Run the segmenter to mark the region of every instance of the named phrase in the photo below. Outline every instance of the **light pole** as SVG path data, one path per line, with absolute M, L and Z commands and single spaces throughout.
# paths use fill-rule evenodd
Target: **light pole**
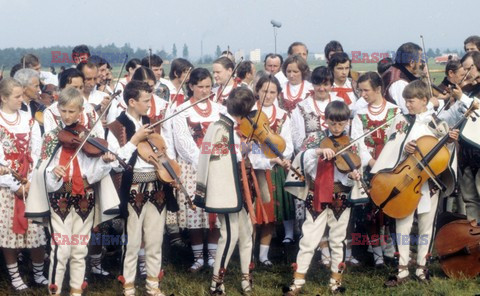
M 275 52 L 276 55 L 277 51 L 277 28 L 279 28 L 283 25 L 281 23 L 272 19 L 271 21 L 272 27 L 273 25 L 274 35 Z

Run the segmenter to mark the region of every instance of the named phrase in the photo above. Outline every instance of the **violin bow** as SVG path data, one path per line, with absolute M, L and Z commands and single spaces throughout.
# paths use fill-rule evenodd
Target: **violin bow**
M 218 96 L 216 97 L 214 102 L 217 102 L 220 97 L 222 96 L 225 89 L 228 85 L 230 81 L 235 74 L 240 64 L 243 60 L 243 57 L 241 57 L 239 61 L 234 68 L 232 72 L 232 73 L 224 86 L 222 86 L 221 90 Z
M 189 67 L 186 74 L 179 87 L 177 90 L 177 92 L 175 96 L 172 101 L 172 103 L 176 102 L 178 96 L 180 92 L 183 88 L 183 87 L 186 82 L 187 78 L 189 75 L 192 69 L 192 67 Z
M 118 91 L 114 92 L 109 102 L 105 108 L 102 112 L 98 117 L 92 126 L 92 127 L 84 137 L 82 141 L 77 148 L 72 156 L 69 160 L 65 167 L 66 171 L 70 166 L 75 157 L 77 156 L 79 152 L 88 140 L 88 139 L 92 133 L 95 127 L 101 119 L 107 112 L 113 101 L 121 92 L 120 90 L 116 90 Z M 127 55 L 126 53 L 124 63 L 125 64 L 128 57 L 128 53 Z M 120 75 L 122 74 L 122 70 L 125 65 L 123 65 L 121 70 Z M 118 85 L 118 80 L 117 83 Z M 59 180 L 61 179 L 60 177 Z
M 153 49 L 149 48 L 149 60 L 148 58 L 149 65 L 150 70 L 151 68 L 151 64 L 152 50 Z
M 148 128 L 153 128 L 158 125 L 178 115 L 188 109 L 214 96 L 216 94 L 212 93 L 211 94 L 201 99 L 187 107 L 161 120 L 148 126 Z
M 116 82 L 115 86 L 113 89 L 113 90 L 117 89 L 119 83 L 120 77 L 121 79 L 122 74 L 127 62 L 128 56 L 128 54 L 126 54 L 121 68 L 118 76 Z M 109 93 L 109 96 L 112 96 L 110 102 L 112 102 L 114 97 L 113 96 L 118 96 L 121 92 L 117 94 L 118 91 L 117 91 L 112 94 L 113 93 Z M 108 111 L 110 107 L 111 103 L 109 103 L 107 108 L 105 108 L 107 111 L 108 113 Z M 104 112 L 105 113 L 106 115 L 106 112 Z
M 428 56 L 426 55 L 424 39 L 423 35 L 420 35 L 421 40 L 422 44 L 423 55 L 425 56 L 425 63 L 426 73 L 429 87 L 429 91 L 432 98 L 433 97 L 433 93 L 432 86 L 431 78 L 428 63 Z
M 350 140 L 350 144 L 346 146 L 337 152 L 334 156 L 335 157 L 341 154 L 350 148 L 353 144 L 367 136 L 368 136 L 380 129 L 384 126 L 386 125 L 400 115 L 404 115 L 400 112 L 398 112 L 395 116 L 389 119 L 384 123 L 380 125 L 368 132 L 362 135 L 351 141 Z
M 462 78 L 458 85 L 460 86 L 465 80 L 471 71 L 473 67 L 473 65 L 472 65 L 465 74 Z M 446 106 L 450 106 L 452 101 L 451 97 L 450 100 L 446 103 L 444 105 L 437 113 L 436 115 L 438 116 L 444 109 Z M 451 88 L 452 88 L 452 86 L 448 86 Z

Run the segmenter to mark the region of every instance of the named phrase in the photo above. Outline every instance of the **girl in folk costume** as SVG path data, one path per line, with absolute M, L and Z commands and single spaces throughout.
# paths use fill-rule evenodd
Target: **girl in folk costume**
M 213 76 L 217 85 L 213 90 L 215 96 L 214 101 L 220 104 L 224 104 L 224 102 L 228 97 L 231 91 L 238 86 L 238 82 L 234 79 L 230 79 L 233 73 L 235 66 L 234 62 L 226 57 L 221 57 L 213 62 Z
M 186 97 L 182 83 L 187 81 L 190 75 L 190 71 L 195 67 L 187 60 L 182 58 L 177 58 L 172 61 L 169 76 L 170 80 L 167 85 L 170 90 L 170 99 L 165 116 L 167 117 L 171 115 L 175 112 L 176 108 L 185 102 Z M 185 247 L 185 244 L 182 239 L 180 232 L 178 220 L 178 214 L 168 211 L 167 214 L 167 229 L 171 246 Z M 168 120 L 163 124 L 164 134 L 166 138 L 173 139 L 173 120 Z M 174 145 L 172 143 L 169 155 L 174 159 L 177 157 Z
M 369 171 L 373 166 L 387 140 L 386 131 L 392 123 L 392 119 L 401 111 L 397 106 L 389 102 L 382 96 L 383 92 L 383 84 L 380 76 L 375 72 L 368 72 L 360 76 L 358 83 L 358 87 L 361 95 L 368 105 L 357 110 L 356 115 L 352 122 L 352 138 L 356 139 L 371 130 L 383 124 L 387 123 L 386 125 L 369 136 L 360 141 L 360 146 L 362 147 L 360 155 L 364 163 L 369 163 L 364 175 L 371 177 Z M 384 241 L 380 241 L 380 233 L 387 218 L 371 201 L 365 207 L 365 213 L 363 218 L 366 219 L 366 229 L 370 238 L 369 242 L 373 252 L 375 266 L 379 267 L 384 265 L 383 251 L 381 250 L 385 247 Z
M 59 143 L 59 134 L 62 129 L 60 126 L 45 134 L 41 157 L 41 162 L 35 171 L 35 179 L 31 189 L 36 191 L 28 201 L 27 210 L 28 216 L 36 218 L 49 217 L 50 230 L 52 238 L 51 261 L 49 273 L 49 293 L 53 295 L 60 295 L 68 262 L 70 267 L 70 295 L 81 295 L 88 283 L 84 281 L 86 266 L 86 257 L 88 253 L 88 245 L 92 228 L 102 222 L 118 215 L 119 200 L 109 175 L 112 168 L 110 163 L 116 159 L 109 152 L 101 157 L 90 157 L 81 151 L 75 156 L 76 149 L 68 146 L 68 143 Z M 81 92 L 74 88 L 66 88 L 59 94 L 58 107 L 61 115 L 62 125 L 69 128 L 75 128 L 83 111 L 83 97 Z
M 307 95 L 312 89 L 312 84 L 305 79 L 307 75 L 309 70 L 307 62 L 301 56 L 297 55 L 290 55 L 285 61 L 282 66 L 282 70 L 288 80 L 285 85 L 282 86 L 283 91 L 279 105 L 290 114 L 295 108 L 297 104 L 305 99 Z
M 328 68 L 321 66 L 314 69 L 311 76 L 313 90 L 309 92 L 305 100 L 298 103 L 292 114 L 292 137 L 295 151 L 299 152 L 318 147 L 323 137 L 323 132 L 327 127 L 325 116 L 325 111 L 326 107 L 332 100 L 330 92 L 333 82 L 333 77 Z M 320 247 L 322 254 L 322 264 L 328 266 L 330 263 L 330 253 L 328 245 L 328 240 L 325 235 L 320 243 Z M 296 209 L 296 218 L 299 224 L 305 219 L 305 202 L 295 199 Z M 286 239 L 289 238 L 293 240 L 293 220 L 289 220 L 284 222 L 286 234 Z M 339 99 L 333 98 L 334 101 Z
M 374 175 L 380 171 L 389 171 L 411 154 L 416 151 L 416 140 L 425 135 L 441 138 L 448 133 L 451 142 L 458 139 L 459 131 L 446 128 L 432 128 L 433 111 L 427 108 L 430 96 L 428 86 L 420 80 L 416 80 L 407 85 L 403 92 L 407 109 L 413 118 L 407 121 L 406 117 L 402 116 L 394 121 L 387 132 L 388 141 L 376 161 L 371 171 Z M 428 269 L 426 265 L 433 242 L 435 230 L 435 221 L 437 210 L 439 190 L 435 183 L 430 180 L 421 187 L 421 198 L 416 210 L 406 217 L 396 219 L 396 238 L 399 255 L 398 275 L 389 278 L 384 285 L 390 287 L 399 285 L 408 280 L 409 271 L 408 266 L 410 258 L 410 242 L 414 241 L 418 245 L 417 250 L 415 277 L 422 282 L 428 282 Z M 447 194 L 453 190 L 455 181 L 456 167 L 454 144 L 450 142 L 447 146 L 451 152 L 447 170 L 439 176 L 447 187 Z M 418 222 L 418 240 L 411 240 L 411 230 L 416 211 Z M 450 116 L 450 112 L 442 112 L 441 116 Z M 392 157 L 396 158 L 396 163 L 392 162 Z
M 295 206 L 293 197 L 283 189 L 286 176 L 285 168 L 288 169 L 290 164 L 289 160 L 293 153 L 293 145 L 291 135 L 291 128 L 290 119 L 286 111 L 278 107 L 274 104 L 281 90 L 280 83 L 274 76 L 268 75 L 260 78 L 256 85 L 257 105 L 258 110 L 262 105 L 262 111 L 268 116 L 270 123 L 270 127 L 274 133 L 279 134 L 286 142 L 286 147 L 283 153 L 285 160 L 279 158 L 269 159 L 258 153 L 253 154 L 249 157 L 255 170 L 265 170 L 266 178 L 269 190 L 272 196 L 269 203 L 263 203 L 261 198 L 256 198 L 256 218 L 257 222 L 261 227 L 261 234 L 259 254 L 259 260 L 262 265 L 269 267 L 273 265 L 268 257 L 268 253 L 273 233 L 275 229 L 274 222 L 282 222 L 293 221 L 295 217 Z M 294 238 L 286 236 L 286 240 Z
M 88 129 L 94 128 L 93 135 L 97 137 L 104 138 L 104 131 L 102 125 L 97 125 L 93 128 L 93 123 L 98 119 L 98 115 L 91 104 L 84 98 L 83 110 L 79 120 L 79 123 Z M 62 74 L 59 81 L 59 86 L 60 90 L 70 87 L 76 88 L 81 92 L 84 88 L 84 76 L 82 72 L 76 69 L 66 69 Z M 44 111 L 44 121 L 45 133 L 47 133 L 59 126 L 63 128 L 63 123 L 61 119 L 61 115 L 58 106 L 58 102 L 55 102 Z
M 190 195 L 195 192 L 196 176 L 198 166 L 199 156 L 204 149 L 210 149 L 211 143 L 207 143 L 203 144 L 203 139 L 209 125 L 220 118 L 220 112 L 225 113 L 225 107 L 208 99 L 207 101 L 198 104 L 173 118 L 173 129 L 175 148 L 177 152 L 177 158 L 182 170 L 182 177 L 186 190 Z M 194 257 L 194 262 L 190 268 L 190 272 L 198 272 L 204 265 L 204 243 L 203 234 L 205 229 L 209 229 L 208 238 L 208 265 L 212 268 L 215 260 L 218 239 L 220 235 L 218 221 L 213 213 L 209 214 L 200 208 L 193 210 L 186 205 L 187 198 L 180 191 L 177 196 L 180 209 L 177 213 L 179 226 L 181 228 L 189 228 L 191 244 Z M 189 100 L 177 108 L 177 112 L 201 99 L 206 97 L 211 94 L 212 80 L 211 76 L 208 70 L 203 68 L 197 68 L 191 72 L 190 77 L 187 83 L 188 89 Z
M 244 150 L 239 137 L 235 129 L 241 121 L 250 111 L 255 103 L 255 99 L 251 91 L 243 87 L 232 90 L 226 102 L 228 113 L 220 115 L 220 120 L 210 125 L 203 141 L 213 144 L 207 148 L 201 151 L 198 169 L 195 202 L 198 206 L 204 207 L 207 212 L 217 214 L 221 225 L 219 245 L 214 264 L 212 280 L 210 287 L 210 295 L 225 295 L 225 290 L 223 282 L 227 267 L 232 254 L 238 242 L 242 275 L 241 287 L 243 295 L 249 295 L 252 291 L 251 263 L 253 226 L 245 205 L 247 196 L 245 191 L 249 185 L 241 184 L 239 173 L 243 154 L 250 151 Z
M 0 243 L 13 288 L 17 292 L 28 288 L 20 276 L 17 263 L 17 256 L 20 249 L 26 248 L 31 249 L 35 284 L 47 285 L 48 281 L 43 275 L 45 235 L 42 227 L 24 218 L 24 202 L 30 187 L 30 181 L 23 185 L 9 174 L 0 176 L 0 230 Z M 12 78 L 5 78 L 0 83 L 0 97 L 1 101 L 0 118 L 0 140 L 2 144 L 0 150 L 2 164 L 7 166 L 25 179 L 30 180 L 32 169 L 40 156 L 41 140 L 40 130 L 38 124 L 28 112 L 21 111 L 23 91 L 22 85 Z
M 352 82 L 349 76 L 350 71 L 351 67 L 351 63 L 350 59 L 346 53 L 342 52 L 338 53 L 334 53 L 331 57 L 329 61 L 328 66 L 334 77 L 334 81 L 333 86 L 331 90 L 331 94 L 332 98 L 339 98 L 343 100 L 349 107 L 353 111 L 355 111 L 357 98 L 354 91 L 352 87 Z
M 284 295 L 290 296 L 299 294 L 302 287 L 305 283 L 305 276 L 310 265 L 311 260 L 327 226 L 331 227 L 328 238 L 332 254 L 331 276 L 329 284 L 331 292 L 341 292 L 346 289 L 342 286 L 342 274 L 345 268 L 345 243 L 351 210 L 348 197 L 354 184 L 353 179 L 358 181 L 361 177 L 357 169 L 347 174 L 340 172 L 332 160 L 336 153 L 330 148 L 311 148 L 297 155 L 293 165 L 299 164 L 306 178 L 305 182 L 298 182 L 288 175 L 285 185 L 288 191 L 294 193 L 297 197 L 306 201 L 306 219 L 302 227 L 302 237 L 299 243 L 299 250 L 296 262 L 293 283 L 284 291 Z M 327 105 L 325 112 L 328 127 L 323 136 L 333 139 L 344 136 L 346 127 L 350 117 L 350 110 L 344 102 L 334 101 Z M 352 153 L 359 149 L 356 145 L 351 148 Z
M 154 131 L 146 126 L 150 123 L 148 115 L 150 107 L 153 88 L 146 82 L 133 79 L 126 87 L 124 91 L 124 99 L 128 105 L 127 111 L 122 113 L 114 122 L 108 125 L 107 139 L 113 150 L 117 152 L 120 157 L 126 160 L 133 170 L 124 171 L 120 177 L 119 194 L 121 198 L 121 214 L 125 221 L 124 234 L 128 236 L 128 244 L 124 245 L 122 257 L 122 270 L 119 279 L 123 286 L 125 295 L 135 295 L 135 288 L 134 284 L 137 268 L 137 264 L 141 256 L 145 256 L 146 280 L 146 291 L 148 295 L 164 296 L 159 287 L 159 282 L 164 275 L 161 269 L 163 236 L 166 217 L 166 203 L 174 198 L 171 187 L 159 181 L 154 166 L 141 158 L 137 149 L 138 144 L 146 139 Z M 143 241 L 145 246 L 144 254 L 139 253 Z

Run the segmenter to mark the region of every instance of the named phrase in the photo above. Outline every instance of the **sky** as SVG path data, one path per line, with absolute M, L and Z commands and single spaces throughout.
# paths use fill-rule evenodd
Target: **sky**
M 218 44 L 224 51 L 228 45 L 233 52 L 242 49 L 246 52 L 259 47 L 263 53 L 274 52 L 274 41 L 272 19 L 282 23 L 282 27 L 278 29 L 277 42 L 278 52 L 285 53 L 290 43 L 300 41 L 306 43 L 311 53 L 322 53 L 326 43 L 332 40 L 341 41 L 345 51 L 382 52 L 395 50 L 403 43 L 411 41 L 421 45 L 420 35 L 424 35 L 426 48 L 461 49 L 465 38 L 471 35 L 480 35 L 476 22 L 476 15 L 466 13 L 480 11 L 480 0 L 463 1 L 437 0 L 433 1 L 411 0 L 390 1 L 364 0 L 236 0 L 179 0 L 163 1 L 141 0 L 67 0 L 63 1 L 43 0 L 0 0 L 0 48 L 17 47 L 35 47 L 86 44 L 95 46 L 115 43 L 118 47 L 128 43 L 134 48 L 151 48 L 155 51 L 163 49 L 170 53 L 175 42 L 180 56 L 184 42 L 188 45 L 190 57 L 199 57 L 203 41 L 203 53 L 213 55 Z

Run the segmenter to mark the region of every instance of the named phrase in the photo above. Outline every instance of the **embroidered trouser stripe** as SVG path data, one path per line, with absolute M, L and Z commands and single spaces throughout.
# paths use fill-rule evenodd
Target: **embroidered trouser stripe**
M 229 262 L 238 240 L 239 246 L 240 260 L 242 273 L 248 273 L 251 260 L 251 255 L 253 246 L 252 241 L 252 237 L 253 227 L 249 218 L 248 214 L 243 207 L 240 212 L 228 214 L 217 214 L 221 225 L 220 230 L 221 235 L 218 243 L 218 247 L 213 272 L 214 277 L 217 277 L 221 268 L 227 268 Z
M 88 243 L 90 239 L 91 230 L 93 226 L 93 221 L 94 211 L 92 210 L 84 221 L 76 212 L 72 206 L 69 213 L 64 220 L 52 210 L 50 219 L 52 235 L 52 239 L 60 237 L 57 245 L 54 245 L 51 252 L 52 261 L 49 272 L 49 283 L 57 285 L 59 291 L 61 291 L 64 276 L 66 272 L 67 263 L 70 261 L 69 265 L 70 277 L 69 283 L 71 289 L 81 290 L 85 275 L 86 267 L 86 263 L 85 259 L 88 253 Z
M 425 257 L 429 251 L 433 238 L 434 222 L 437 211 L 438 199 L 438 192 L 430 198 L 431 206 L 430 212 L 418 214 L 418 238 L 410 234 L 414 219 L 414 213 L 402 219 L 396 219 L 396 235 L 395 239 L 398 247 L 400 257 L 399 260 L 399 265 L 408 265 L 411 241 L 414 240 L 418 248 L 417 253 L 417 264 L 423 266 L 427 262 Z

